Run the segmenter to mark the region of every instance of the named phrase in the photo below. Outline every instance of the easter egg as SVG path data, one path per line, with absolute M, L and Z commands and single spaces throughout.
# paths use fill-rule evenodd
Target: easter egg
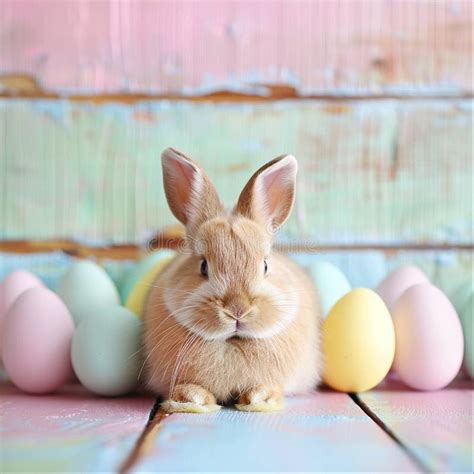
M 81 319 L 84 313 L 88 313 L 92 307 L 108 304 L 119 304 L 119 294 L 113 282 L 106 272 L 98 265 L 92 261 L 82 260 L 71 265 L 71 266 L 60 279 L 56 292 L 65 303 L 72 315 L 76 326 Z
M 328 262 L 321 261 L 314 263 L 311 267 L 311 274 L 315 283 L 319 296 L 322 315 L 324 318 L 330 309 L 340 298 L 351 290 L 351 286 L 346 277 L 338 267 Z
M 43 287 L 42 282 L 35 276 L 31 273 L 26 271 L 18 270 L 10 273 L 6 277 L 0 284 L 0 355 L 2 351 L 3 326 L 3 322 L 7 312 L 16 299 L 25 291 L 30 288 Z
M 107 305 L 91 309 L 88 314 L 84 314 L 74 333 L 72 345 L 71 356 L 74 370 L 81 383 L 91 391 L 100 395 L 113 396 L 123 395 L 131 391 L 136 387 L 142 362 L 140 353 L 141 345 L 141 320 L 128 310 L 117 305 Z
M 396 351 L 393 367 L 402 381 L 410 387 L 421 390 L 435 390 L 443 388 L 451 382 L 457 374 L 461 366 L 463 355 L 463 336 L 461 324 L 454 308 L 446 296 L 436 287 L 428 283 L 422 283 L 411 287 L 405 291 L 395 304 L 392 313 L 396 336 Z
M 345 392 L 359 392 L 368 390 L 374 387 L 383 380 L 390 368 L 393 360 L 395 349 L 395 338 L 392 320 L 387 308 L 381 298 L 371 290 L 363 288 L 357 288 L 346 294 L 334 304 L 323 324 L 322 331 L 322 341 L 323 355 L 325 362 L 323 377 L 324 382 L 334 389 Z
M 470 296 L 464 303 L 459 313 L 460 318 L 463 330 L 464 340 L 464 365 L 471 378 L 474 378 L 474 325 L 473 321 L 474 313 L 474 292 L 471 292 Z
M 175 252 L 167 250 L 162 250 L 153 253 L 139 262 L 137 264 L 124 280 L 120 288 L 121 299 L 124 305 L 132 312 L 139 316 L 143 315 L 143 308 L 151 286 L 155 278 L 174 256 Z
M 451 296 L 450 300 L 455 308 L 459 315 L 466 303 L 474 292 L 474 280 L 470 280 L 457 287 Z
M 47 393 L 56 390 L 70 378 L 72 371 L 70 356 L 71 340 L 74 328 L 73 320 L 64 303 L 49 289 L 42 287 L 27 289 L 18 297 L 10 308 L 5 318 L 2 354 L 5 368 L 13 383 L 23 390 L 32 393 Z
M 389 310 L 391 311 L 398 298 L 410 287 L 420 283 L 429 283 L 428 277 L 418 268 L 412 265 L 405 265 L 396 269 L 387 275 L 377 287 L 375 291 L 381 296 Z
M 456 288 L 451 297 L 451 301 L 456 310 L 457 314 L 459 315 L 463 330 L 464 342 L 464 367 L 471 378 L 474 378 L 474 330 L 473 317 L 474 281 L 470 280 Z

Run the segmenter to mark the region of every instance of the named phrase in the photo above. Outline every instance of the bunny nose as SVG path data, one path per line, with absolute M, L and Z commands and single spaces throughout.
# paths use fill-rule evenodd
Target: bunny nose
M 246 316 L 251 312 L 252 308 L 249 303 L 242 298 L 237 298 L 231 300 L 226 306 L 226 310 L 223 311 L 229 316 L 235 320 L 238 321 Z
M 235 309 L 227 314 L 229 314 L 229 316 L 238 321 L 248 314 L 251 311 L 249 310 L 245 310 L 242 308 L 237 308 L 239 309 Z

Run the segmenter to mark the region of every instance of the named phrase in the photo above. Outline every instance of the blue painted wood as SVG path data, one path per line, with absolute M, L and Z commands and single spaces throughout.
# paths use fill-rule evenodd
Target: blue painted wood
M 344 394 L 329 392 L 322 392 L 308 396 L 288 399 L 286 411 L 275 413 L 242 413 L 232 409 L 225 409 L 217 413 L 204 415 L 186 414 L 174 414 L 164 421 L 151 454 L 135 467 L 134 472 L 153 471 L 199 471 L 204 472 L 245 471 L 377 471 L 389 469 L 396 471 L 415 470 L 415 466 L 403 451 Z

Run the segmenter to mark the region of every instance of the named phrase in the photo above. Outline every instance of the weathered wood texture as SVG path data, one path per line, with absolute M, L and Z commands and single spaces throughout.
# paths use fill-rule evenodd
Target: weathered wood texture
M 291 257 L 310 272 L 314 263 L 322 260 L 331 262 L 339 267 L 347 276 L 353 287 L 363 287 L 374 288 L 388 272 L 403 264 L 415 264 L 425 271 L 431 281 L 442 289 L 450 296 L 458 286 L 472 278 L 473 257 L 471 252 L 450 250 L 442 251 L 425 251 L 387 250 L 386 252 L 378 251 L 343 251 L 291 254 Z M 0 280 L 9 272 L 19 268 L 25 269 L 34 273 L 51 288 L 55 289 L 59 278 L 72 262 L 73 258 L 59 252 L 26 254 L 0 253 Z M 119 261 L 111 259 L 104 259 L 100 261 L 114 281 L 118 283 L 134 264 L 130 261 Z
M 308 396 L 289 398 L 284 412 L 272 414 L 246 414 L 227 409 L 213 415 L 173 415 L 164 422 L 150 453 L 135 466 L 134 472 L 184 470 L 188 471 L 263 470 L 286 471 L 413 471 L 423 466 L 436 472 L 472 472 L 472 384 L 458 382 L 444 391 L 428 393 L 410 391 L 392 382 L 374 391 L 359 395 L 373 414 L 385 423 L 403 445 L 398 447 L 347 395 L 326 391 Z M 109 399 L 95 397 L 76 385 L 70 385 L 56 395 L 33 396 L 23 393 L 2 380 L 0 384 L 0 405 L 2 413 L 0 456 L 1 472 L 110 472 L 115 471 L 132 449 L 146 423 L 154 398 L 143 396 Z
M 406 454 L 394 443 L 343 393 L 321 392 L 313 395 L 288 399 L 285 411 L 271 414 L 243 413 L 228 409 L 210 415 L 173 415 L 164 422 L 156 440 L 152 453 L 135 467 L 136 472 L 194 471 L 208 472 L 240 471 L 309 471 L 316 472 L 339 471 L 414 471 L 417 467 Z
M 195 2 L 145 1 L 60 2 L 53 0 L 3 0 L 0 4 L 0 73 L 5 74 L 4 87 L 34 91 L 38 86 L 53 91 L 80 93 L 126 92 L 165 93 L 198 93 L 220 89 L 265 93 L 265 84 L 284 84 L 294 87 L 300 94 L 460 94 L 472 92 L 472 5 L 470 0 L 415 0 L 409 1 L 349 0 L 221 2 L 216 0 Z M 16 78 L 9 77 L 12 73 L 27 75 Z
M 458 381 L 442 391 L 430 392 L 420 392 L 407 390 L 404 385 L 390 382 L 374 391 L 359 394 L 360 398 L 369 408 L 376 415 L 395 433 L 399 440 L 412 450 L 432 472 L 473 472 L 474 468 L 473 451 L 474 440 L 473 435 L 473 384 L 467 381 Z
M 94 243 L 143 243 L 157 231 L 175 222 L 168 209 L 163 192 L 159 154 L 166 146 L 173 145 L 192 155 L 204 165 L 228 204 L 232 204 L 251 173 L 262 163 L 287 150 L 299 158 L 300 169 L 297 205 L 292 217 L 279 236 L 280 240 L 297 239 L 319 244 L 374 243 L 472 243 L 472 117 L 472 101 L 349 101 L 337 104 L 316 100 L 258 104 L 218 104 L 157 101 L 128 105 L 111 104 L 98 105 L 47 100 L 2 100 L 0 104 L 0 187 L 2 195 L 0 213 L 1 239 L 39 239 L 68 238 Z
M 37 396 L 27 395 L 5 382 L 0 382 L 0 405 L 2 413 L 0 455 L 0 471 L 5 472 L 115 472 L 124 456 L 133 445 L 138 434 L 146 423 L 154 398 L 137 396 L 117 399 L 95 397 L 78 385 L 70 386 L 55 395 Z

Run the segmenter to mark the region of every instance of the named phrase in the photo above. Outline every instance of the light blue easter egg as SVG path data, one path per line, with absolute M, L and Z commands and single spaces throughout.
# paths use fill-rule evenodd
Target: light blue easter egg
M 119 294 L 113 282 L 104 269 L 92 261 L 86 260 L 74 262 L 59 280 L 56 292 L 66 305 L 70 312 L 77 326 L 84 314 L 89 312 L 91 308 L 109 304 L 119 304 Z
M 474 337 L 473 333 L 474 329 L 473 319 L 474 315 L 474 291 L 470 295 L 459 312 L 461 323 L 463 328 L 464 342 L 464 366 L 472 379 L 474 379 Z
M 139 372 L 142 364 L 141 351 L 141 320 L 129 310 L 117 305 L 108 305 L 94 308 L 84 315 L 74 333 L 72 342 L 71 357 L 74 370 L 81 383 L 92 392 L 106 396 L 119 396 L 130 392 L 137 386 Z
M 152 253 L 146 257 L 137 262 L 135 266 L 124 276 L 120 285 L 119 286 L 119 290 L 122 304 L 126 303 L 130 293 L 137 284 L 148 271 L 160 262 L 169 259 L 175 255 L 174 251 L 163 249 Z
M 346 277 L 338 267 L 328 262 L 319 261 L 312 264 L 310 270 L 317 289 L 319 294 L 320 302 L 322 313 L 322 317 L 325 318 L 331 308 L 338 300 L 352 289 L 350 284 Z

